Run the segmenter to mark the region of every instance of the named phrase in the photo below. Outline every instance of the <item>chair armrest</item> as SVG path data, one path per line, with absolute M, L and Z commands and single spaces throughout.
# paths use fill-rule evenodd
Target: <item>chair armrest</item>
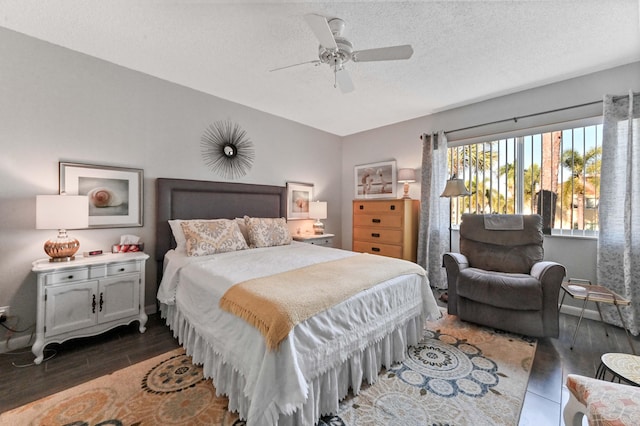
M 443 255 L 445 266 L 446 266 L 447 259 L 451 259 L 457 266 L 458 264 L 458 269 L 464 269 L 470 265 L 466 256 L 460 253 L 450 252 L 448 252 Z
M 557 337 L 559 332 L 558 315 L 558 302 L 561 284 L 566 274 L 566 270 L 564 266 L 556 262 L 550 261 L 544 261 L 533 264 L 530 275 L 540 281 L 542 287 L 543 307 L 543 326 L 545 330 L 544 336 Z
M 545 283 L 552 283 L 558 287 L 558 291 L 563 279 L 566 275 L 566 270 L 564 266 L 556 262 L 550 261 L 542 261 L 534 264 L 531 269 L 530 275 L 539 280 L 545 287 Z
M 448 314 L 457 315 L 457 279 L 460 271 L 469 267 L 469 262 L 466 256 L 460 253 L 447 252 L 443 256 L 443 263 L 446 269 L 448 286 L 447 295 L 448 297 L 447 306 Z

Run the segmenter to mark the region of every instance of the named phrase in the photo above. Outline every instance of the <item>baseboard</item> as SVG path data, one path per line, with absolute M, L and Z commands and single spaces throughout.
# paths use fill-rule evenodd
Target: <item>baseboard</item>
M 157 306 L 154 302 L 154 304 L 145 306 L 145 312 L 148 316 L 157 312 Z
M 8 342 L 6 339 L 0 341 L 0 353 L 4 353 L 20 349 L 27 350 L 31 347 L 32 342 L 30 342 L 31 338 L 30 334 L 24 335 L 10 338 Z M 7 347 L 7 342 L 10 346 L 11 347 Z
M 583 308 L 574 306 L 567 305 L 563 305 L 560 310 L 560 312 L 565 314 L 574 316 L 579 317 Z M 584 312 L 583 318 L 589 319 L 591 320 L 600 321 L 600 317 L 597 310 L 585 309 Z

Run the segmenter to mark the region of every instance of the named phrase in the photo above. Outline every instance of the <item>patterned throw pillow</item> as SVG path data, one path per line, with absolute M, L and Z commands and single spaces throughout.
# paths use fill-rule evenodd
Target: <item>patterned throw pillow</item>
M 184 222 L 194 223 L 197 222 L 208 222 L 215 221 L 221 219 L 176 219 L 172 220 L 168 220 L 172 233 L 176 242 L 175 250 L 178 252 L 186 253 L 186 238 L 183 231 L 181 224 Z
M 186 239 L 186 250 L 188 256 L 201 256 L 247 249 L 249 248 L 237 224 L 234 220 L 222 219 L 217 220 L 203 221 L 184 221 L 180 223 Z
M 251 247 L 267 247 L 285 245 L 291 244 L 292 238 L 288 229 L 285 218 L 252 218 L 245 215 L 245 221 L 249 238 L 249 243 Z

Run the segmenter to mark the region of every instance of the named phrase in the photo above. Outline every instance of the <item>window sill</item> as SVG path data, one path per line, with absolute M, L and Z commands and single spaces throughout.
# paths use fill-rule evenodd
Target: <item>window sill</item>
M 545 238 L 549 237 L 554 238 L 560 238 L 579 239 L 594 240 L 598 240 L 598 235 L 594 233 L 587 234 L 579 233 L 571 233 L 570 231 L 560 232 L 553 232 L 553 230 L 551 235 L 547 234 L 543 234 Z

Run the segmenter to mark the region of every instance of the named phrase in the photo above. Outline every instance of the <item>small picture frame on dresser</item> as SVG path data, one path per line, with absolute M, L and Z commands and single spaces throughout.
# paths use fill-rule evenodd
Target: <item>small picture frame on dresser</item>
M 397 192 L 396 160 L 359 165 L 354 167 L 355 189 L 355 199 L 362 199 L 396 198 Z

